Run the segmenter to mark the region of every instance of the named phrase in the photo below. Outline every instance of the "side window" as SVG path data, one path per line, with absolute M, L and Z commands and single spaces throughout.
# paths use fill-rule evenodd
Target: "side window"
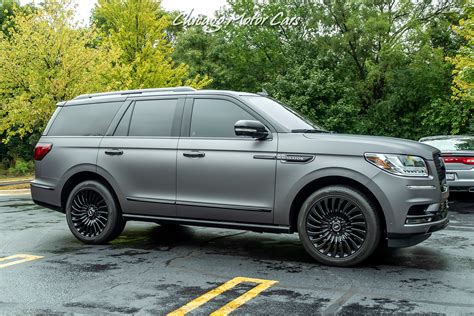
M 48 133 L 49 136 L 104 136 L 114 116 L 122 104 L 122 102 L 110 102 L 108 103 L 98 103 L 64 106 L 60 111 L 54 121 Z
M 178 99 L 162 99 L 160 100 L 148 100 L 136 101 L 134 107 L 129 130 L 129 136 L 153 136 L 162 137 L 171 136 L 173 123 Z
M 254 117 L 237 105 L 229 101 L 216 99 L 195 99 L 194 102 L 191 121 L 190 136 L 193 137 L 220 137 L 227 138 L 236 137 L 234 130 L 235 123 L 240 120 L 255 120 Z
M 114 136 L 126 136 L 128 135 L 129 125 L 133 108 L 133 104 L 131 104 L 123 115 L 118 126 L 117 127 L 114 133 Z

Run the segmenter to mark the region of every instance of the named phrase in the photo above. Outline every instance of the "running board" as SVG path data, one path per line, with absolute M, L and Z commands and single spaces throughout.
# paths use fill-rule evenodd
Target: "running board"
M 129 220 L 144 221 L 160 223 L 174 223 L 193 226 L 199 226 L 210 227 L 223 228 L 245 230 L 260 232 L 283 233 L 292 233 L 289 226 L 268 225 L 260 224 L 242 223 L 232 222 L 214 221 L 184 218 L 167 217 L 157 216 L 143 215 L 127 214 L 123 214 L 124 220 Z

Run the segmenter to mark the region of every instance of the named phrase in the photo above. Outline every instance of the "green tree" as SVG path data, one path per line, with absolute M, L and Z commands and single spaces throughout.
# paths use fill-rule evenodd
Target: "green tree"
M 154 0 L 99 0 L 94 12 L 94 20 L 101 28 L 105 34 L 106 40 L 112 47 L 118 47 L 121 53 L 118 65 L 126 70 L 127 88 L 137 88 L 162 87 L 188 85 L 198 88 L 204 87 L 212 81 L 206 76 L 195 75 L 193 79 L 189 77 L 187 65 L 183 63 L 177 64 L 171 58 L 173 48 L 168 40 L 170 34 L 166 32 L 171 23 L 169 17 L 161 11 L 160 1 Z
M 13 14 L 14 8 L 19 8 L 20 6 L 19 0 L 0 0 L 0 26 L 2 26 L 2 30 L 5 30 L 4 29 L 3 25 L 7 23 L 9 19 Z
M 0 28 L 3 33 L 8 36 L 9 35 L 8 31 L 13 25 L 12 20 L 13 15 L 14 17 L 15 12 L 21 12 L 30 11 L 34 10 L 34 6 L 28 3 L 22 6 L 19 0 L 0 0 Z
M 322 125 L 334 131 L 395 136 L 416 139 L 429 133 L 466 132 L 468 112 L 456 107 L 451 111 L 445 109 L 446 104 L 451 104 L 451 65 L 445 58 L 455 53 L 462 42 L 451 29 L 451 24 L 458 20 L 462 2 L 457 0 L 433 1 L 412 1 L 408 0 L 304 1 L 300 0 L 257 2 L 249 0 L 229 0 L 227 8 L 218 13 L 218 17 L 252 16 L 256 15 L 272 17 L 282 12 L 284 16 L 301 18 L 297 25 L 273 25 L 243 26 L 233 23 L 214 33 L 208 34 L 194 27 L 178 35 L 175 50 L 175 59 L 189 64 L 192 72 L 206 71 L 214 80 L 212 87 L 253 91 L 258 91 L 263 87 L 272 95 L 288 103 Z M 438 126 L 431 124 L 437 114 L 447 115 Z
M 191 27 L 176 36 L 174 58 L 176 60 L 190 65 L 191 73 L 207 73 L 213 80 L 211 87 L 217 89 L 223 89 L 242 90 L 255 92 L 260 91 L 266 82 L 271 82 L 280 71 L 284 71 L 286 63 L 291 61 L 285 54 L 285 46 L 282 42 L 279 30 L 266 24 L 255 26 L 251 25 L 242 26 L 238 23 L 230 23 L 217 32 L 205 32 L 202 27 Z M 244 14 L 248 17 L 263 10 L 270 15 L 269 11 L 286 10 L 289 4 L 270 2 L 263 4 L 247 0 L 236 0 L 228 2 L 229 8 L 218 12 L 217 18 L 233 19 Z
M 0 123 L 0 131 L 4 136 L 3 143 L 17 136 L 21 138 L 41 132 L 55 108 L 57 102 L 69 99 L 79 94 L 111 89 L 121 84 L 111 79 L 115 72 L 111 63 L 117 54 L 113 50 L 100 49 L 92 45 L 98 34 L 94 28 L 80 28 L 72 22 L 73 11 L 68 0 L 47 0 L 35 10 L 23 12 L 16 10 L 12 20 L 14 27 L 8 28 L 9 36 L 1 35 L 0 44 L 0 93 L 2 97 L 0 105 L 0 115 L 3 119 Z
M 466 44 L 460 47 L 456 55 L 447 59 L 453 63 L 454 67 L 453 73 L 454 77 L 453 82 L 453 99 L 471 103 L 469 104 L 474 105 L 474 5 L 466 9 L 467 16 L 466 19 L 461 19 L 458 26 L 454 26 L 453 28 L 458 35 L 466 41 Z

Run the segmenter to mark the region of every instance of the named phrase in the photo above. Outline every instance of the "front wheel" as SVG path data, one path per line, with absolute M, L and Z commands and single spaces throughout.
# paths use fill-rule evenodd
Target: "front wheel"
M 350 187 L 344 186 L 330 186 L 318 190 L 308 197 L 302 207 L 298 216 L 297 226 L 300 239 L 307 252 L 315 259 L 324 264 L 334 266 L 353 266 L 367 259 L 377 248 L 380 238 L 380 222 L 374 205 L 364 194 Z
M 88 244 L 104 244 L 118 237 L 125 227 L 125 222 L 123 218 L 118 204 L 111 193 L 108 188 L 101 183 L 96 181 L 86 181 L 77 185 L 71 192 L 68 198 L 66 206 L 66 215 L 68 226 L 75 237 L 81 241 Z

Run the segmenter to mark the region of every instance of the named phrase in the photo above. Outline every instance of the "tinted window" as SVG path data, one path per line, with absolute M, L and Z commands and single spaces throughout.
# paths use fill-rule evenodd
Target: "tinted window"
M 66 106 L 61 109 L 56 118 L 47 135 L 56 136 L 104 136 L 114 116 L 123 102 L 111 102 L 109 103 L 105 103 L 77 105 Z
M 195 99 L 193 109 L 190 136 L 193 137 L 236 137 L 234 130 L 235 123 L 240 120 L 255 120 L 255 118 L 234 103 L 225 100 L 209 99 Z
M 130 105 L 120 121 L 120 122 L 115 131 L 114 135 L 117 136 L 127 136 L 128 134 L 128 130 L 131 116 L 133 108 L 133 105 Z
M 132 118 L 130 123 L 129 136 L 171 136 L 173 121 L 177 104 L 177 99 L 164 99 L 162 100 L 152 100 L 136 101 L 133 112 Z
M 265 97 L 257 96 L 244 96 L 242 97 L 251 103 L 264 113 L 270 116 L 284 126 L 291 130 L 308 129 L 322 129 L 307 120 L 302 116 L 293 110 L 271 99 Z

